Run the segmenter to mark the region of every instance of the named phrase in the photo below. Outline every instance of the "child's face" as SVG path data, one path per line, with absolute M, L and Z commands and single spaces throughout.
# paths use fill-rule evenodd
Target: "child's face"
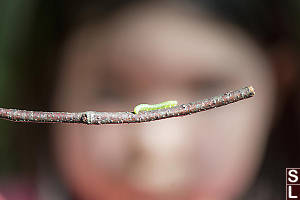
M 226 24 L 218 23 L 204 16 L 193 16 L 180 9 L 162 7 L 140 7 L 125 11 L 107 23 L 100 25 L 94 24 L 84 27 L 77 31 L 67 43 L 62 61 L 62 74 L 57 92 L 56 108 L 62 111 L 132 111 L 135 105 L 142 103 L 157 103 L 168 100 L 177 100 L 180 104 L 220 94 L 227 91 L 252 84 L 256 90 L 256 97 L 217 109 L 188 116 L 140 124 L 91 126 L 81 125 L 58 125 L 55 129 L 55 150 L 59 166 L 70 189 L 82 198 L 93 199 L 171 199 L 226 199 L 231 198 L 242 192 L 250 182 L 258 166 L 265 144 L 273 108 L 274 94 L 273 75 L 267 59 L 261 50 L 243 33 Z

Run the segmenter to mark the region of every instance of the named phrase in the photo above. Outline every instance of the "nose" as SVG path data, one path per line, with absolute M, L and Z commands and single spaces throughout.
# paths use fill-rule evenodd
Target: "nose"
M 169 119 L 167 120 L 156 121 L 155 123 L 145 123 L 140 127 L 135 139 L 135 154 L 131 164 L 131 172 L 129 177 L 133 184 L 137 184 L 137 186 L 148 190 L 161 191 L 165 191 L 175 187 L 181 188 L 187 179 L 187 171 L 188 163 L 186 162 L 187 148 L 187 136 L 184 123 L 178 121 L 182 119 Z
M 146 124 L 141 127 L 136 139 L 139 150 L 145 154 L 153 156 L 157 158 L 165 158 L 163 159 L 171 158 L 178 155 L 185 147 L 186 140 L 186 136 L 185 132 L 186 132 L 184 123 L 178 122 L 182 119 L 170 119 L 166 120 L 163 120 L 152 123 Z

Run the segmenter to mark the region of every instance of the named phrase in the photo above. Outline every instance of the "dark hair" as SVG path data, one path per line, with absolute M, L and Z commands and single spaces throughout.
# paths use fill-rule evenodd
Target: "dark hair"
M 189 3 L 195 7 L 204 8 L 221 19 L 227 21 L 240 27 L 253 35 L 253 37 L 266 44 L 270 45 L 279 40 L 285 40 L 293 38 L 298 40 L 300 30 L 297 28 L 299 24 L 299 5 L 296 5 L 295 1 L 289 0 L 285 1 L 277 0 L 250 0 L 246 1 L 232 0 L 187 0 L 183 1 L 179 0 L 172 0 L 166 1 L 160 1 L 162 2 L 183 3 L 181 2 Z M 75 21 L 85 20 L 90 17 L 93 18 L 105 18 L 112 15 L 127 6 L 132 4 L 144 2 L 156 2 L 152 0 L 137 1 L 139 0 L 108 0 L 96 1 L 90 0 L 83 3 L 80 1 L 73 1 L 72 2 L 66 0 L 64 9 L 67 23 L 71 24 Z M 80 19 L 73 16 L 75 12 L 79 17 L 86 16 Z

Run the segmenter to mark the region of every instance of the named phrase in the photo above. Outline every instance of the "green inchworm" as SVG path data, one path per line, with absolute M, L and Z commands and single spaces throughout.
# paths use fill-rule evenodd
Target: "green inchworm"
M 177 101 L 167 101 L 157 104 L 150 105 L 148 104 L 140 104 L 136 106 L 135 105 L 134 112 L 135 114 L 136 112 L 136 114 L 140 112 L 141 111 L 148 111 L 162 109 L 169 108 L 173 107 L 177 105 Z

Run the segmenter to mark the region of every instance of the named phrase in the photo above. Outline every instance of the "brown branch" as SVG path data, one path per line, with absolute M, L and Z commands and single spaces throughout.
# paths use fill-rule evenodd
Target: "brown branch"
M 222 106 L 242 100 L 252 97 L 255 93 L 254 88 L 251 86 L 238 90 L 225 93 L 225 94 L 198 101 L 180 105 L 170 108 L 150 111 L 140 112 L 137 115 L 132 112 L 99 112 L 91 111 L 75 113 L 61 112 L 50 112 L 28 111 L 24 110 L 10 109 L 0 108 L 0 118 L 17 122 L 51 123 L 73 123 L 92 124 L 96 125 L 105 124 L 112 124 L 135 123 L 147 122 L 157 120 L 174 117 L 183 116 L 203 111 Z

